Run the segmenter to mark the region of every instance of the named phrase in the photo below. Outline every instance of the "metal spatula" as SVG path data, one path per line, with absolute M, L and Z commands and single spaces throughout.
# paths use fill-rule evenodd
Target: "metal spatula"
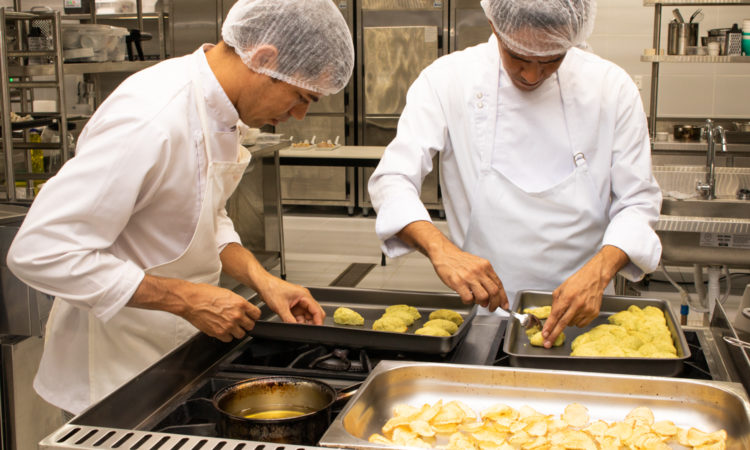
M 498 308 L 506 312 L 517 320 L 519 321 L 520 325 L 524 327 L 525 329 L 529 329 L 537 326 L 541 329 L 541 322 L 535 315 L 526 313 L 527 314 L 513 312 L 500 307 Z

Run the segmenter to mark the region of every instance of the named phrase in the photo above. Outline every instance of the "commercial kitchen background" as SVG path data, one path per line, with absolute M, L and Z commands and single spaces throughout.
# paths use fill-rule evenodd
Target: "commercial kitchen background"
M 370 168 L 324 167 L 296 167 L 292 163 L 282 170 L 284 241 L 287 280 L 309 286 L 326 286 L 345 273 L 355 278 L 357 287 L 447 292 L 425 257 L 417 253 L 398 259 L 381 260 L 379 244 L 374 234 L 374 217 L 363 191 Z M 295 141 L 312 138 L 332 139 L 339 135 L 341 142 L 350 146 L 383 146 L 392 135 L 405 89 L 415 74 L 409 74 L 398 83 L 401 90 L 387 98 L 395 104 L 378 104 L 375 110 L 367 110 L 367 73 L 361 68 L 368 35 L 373 39 L 388 35 L 389 20 L 397 20 L 396 26 L 414 26 L 414 32 L 426 42 L 432 32 L 419 28 L 434 27 L 438 36 L 434 48 L 421 48 L 423 65 L 438 56 L 484 40 L 490 33 L 477 0 L 448 0 L 441 2 L 375 0 L 335 1 L 350 22 L 357 49 L 358 67 L 348 88 L 321 110 L 312 110 L 308 119 L 273 131 L 295 136 Z M 750 121 L 750 64 L 693 64 L 685 63 L 660 65 L 657 130 L 668 131 L 674 123 L 700 123 L 708 117 L 730 123 Z M 638 0 L 599 0 L 595 29 L 589 41 L 593 52 L 625 68 L 639 87 L 646 112 L 651 108 L 652 63 L 641 62 L 641 55 L 653 46 L 654 8 Z M 170 57 L 189 53 L 201 43 L 217 41 L 221 20 L 234 1 L 174 0 L 169 3 L 143 1 L 144 11 L 163 8 L 169 12 L 164 36 L 160 35 L 153 20 L 145 20 L 145 26 L 156 38 L 143 44 L 146 54 L 158 54 L 159 39 L 166 39 Z M 15 399 L 14 410 L 17 448 L 25 450 L 62 424 L 60 414 L 37 398 L 29 384 L 41 354 L 41 337 L 35 336 L 11 344 Z M 701 7 L 705 16 L 699 27 L 701 37 L 710 29 L 725 28 L 750 17 L 750 5 L 720 6 L 689 5 L 680 7 L 685 18 Z M 123 78 L 124 74 L 66 75 L 67 108 L 71 114 L 79 110 L 81 95 L 76 95 L 82 82 L 96 85 L 96 104 Z M 627 292 L 671 300 L 678 309 L 680 295 L 657 272 L 649 282 L 626 286 Z M 730 318 L 734 318 L 741 300 L 750 300 L 746 287 L 750 280 L 747 270 L 734 267 L 731 272 L 732 289 L 725 304 Z M 655 151 L 655 160 L 660 163 L 705 164 L 705 151 Z M 1 0 L 0 7 L 10 7 L 20 3 L 24 11 L 41 6 L 63 11 L 62 1 Z M 439 229 L 448 230 L 441 218 L 437 184 L 433 178 L 427 200 Z M 692 267 L 669 267 L 670 273 L 692 293 Z M 750 157 L 742 153 L 717 159 L 719 164 L 750 168 Z M 666 23 L 671 19 L 671 7 L 663 7 L 661 48 L 667 45 Z M 316 185 L 293 185 L 292 180 L 304 179 L 329 183 L 316 191 Z M 389 14 L 398 3 L 415 6 L 408 14 Z M 394 36 L 399 45 L 408 45 L 408 35 Z M 692 323 L 701 323 L 702 316 L 694 314 L 689 317 Z M 277 275 L 282 272 L 278 264 L 270 270 Z M 42 92 L 36 98 L 44 101 L 46 93 Z M 313 192 L 307 198 L 299 192 Z

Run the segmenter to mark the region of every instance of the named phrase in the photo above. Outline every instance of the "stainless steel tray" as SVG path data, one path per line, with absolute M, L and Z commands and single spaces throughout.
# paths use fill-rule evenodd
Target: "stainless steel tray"
M 531 346 L 523 328 L 514 320 L 509 320 L 502 349 L 509 355 L 511 366 L 533 368 L 589 371 L 658 376 L 675 376 L 682 372 L 684 362 L 691 354 L 683 332 L 667 301 L 663 300 L 638 297 L 612 296 L 604 295 L 599 316 L 591 324 L 584 328 L 568 327 L 564 330 L 566 337 L 564 345 L 550 349 Z M 631 304 L 641 308 L 652 306 L 662 309 L 677 351 L 678 358 L 636 358 L 614 357 L 570 357 L 572 341 L 578 336 L 598 325 L 608 323 L 607 318 L 614 313 L 627 309 Z M 519 312 L 528 307 L 551 305 L 552 300 L 551 292 L 533 291 L 520 291 L 516 308 Z
M 658 420 L 670 420 L 682 428 L 694 427 L 708 432 L 723 428 L 728 433 L 727 450 L 745 450 L 750 448 L 750 403 L 741 385 L 736 383 L 580 372 L 571 372 L 433 363 L 414 363 L 395 361 L 382 361 L 368 377 L 357 393 L 337 417 L 319 442 L 321 446 L 360 449 L 394 448 L 385 445 L 369 443 L 367 439 L 373 433 L 381 433 L 381 428 L 391 416 L 394 404 L 406 403 L 417 406 L 438 401 L 461 400 L 478 412 L 496 403 L 504 403 L 517 409 L 526 404 L 542 413 L 560 415 L 568 404 L 577 402 L 587 406 L 591 420 L 622 421 L 628 412 L 639 406 L 649 406 Z
M 258 305 L 261 309 L 261 318 L 250 333 L 252 336 L 354 347 L 438 354 L 448 353 L 461 341 L 467 332 L 476 313 L 477 305 L 464 305 L 457 294 L 423 292 L 326 287 L 328 288 L 308 288 L 315 299 L 321 304 L 327 315 L 322 326 L 285 323 L 263 303 Z M 386 332 L 372 330 L 372 325 L 384 312 L 386 307 L 394 304 L 406 304 L 416 307 L 422 315 L 405 333 Z M 428 319 L 430 312 L 441 308 L 452 309 L 461 315 L 464 321 L 453 335 L 448 337 L 437 337 L 412 334 Z M 351 326 L 335 324 L 333 320 L 333 312 L 340 306 L 351 308 L 363 316 L 365 320 L 364 326 Z

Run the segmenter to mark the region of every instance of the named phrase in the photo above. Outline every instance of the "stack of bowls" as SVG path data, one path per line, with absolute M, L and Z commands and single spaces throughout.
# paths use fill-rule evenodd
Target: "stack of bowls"
M 745 19 L 743 22 L 743 26 L 742 31 L 743 35 L 742 46 L 743 51 L 746 56 L 750 56 L 750 19 Z

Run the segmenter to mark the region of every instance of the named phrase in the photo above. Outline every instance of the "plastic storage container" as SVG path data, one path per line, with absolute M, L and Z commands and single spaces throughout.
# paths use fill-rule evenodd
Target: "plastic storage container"
M 121 61 L 125 60 L 127 55 L 126 38 L 129 33 L 126 28 L 97 24 L 75 24 L 71 25 L 63 25 L 63 54 L 66 62 L 94 62 Z

